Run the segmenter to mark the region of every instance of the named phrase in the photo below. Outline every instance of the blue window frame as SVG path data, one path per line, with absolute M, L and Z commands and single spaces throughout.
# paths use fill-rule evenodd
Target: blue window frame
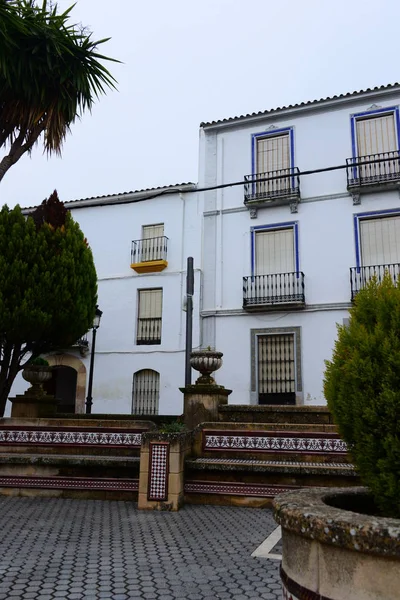
M 365 212 L 356 214 L 353 216 L 353 220 L 355 240 L 356 266 L 358 274 L 360 272 L 361 264 L 361 254 L 360 231 L 360 220 L 376 217 L 395 216 L 400 215 L 400 208 L 391 209 L 374 211 Z
M 295 269 L 298 275 L 300 270 L 299 263 L 299 242 L 298 221 L 293 221 L 291 222 L 287 222 L 271 224 L 265 225 L 255 226 L 251 228 L 251 275 L 254 276 L 255 274 L 255 236 L 257 232 L 263 231 L 267 231 L 292 228 L 294 237 L 295 263 Z
M 288 128 L 275 129 L 255 134 L 252 134 L 252 138 L 251 142 L 252 146 L 252 153 L 251 157 L 252 165 L 252 175 L 257 175 L 256 168 L 257 146 L 257 141 L 264 138 L 271 137 L 276 137 L 283 134 L 289 134 L 290 154 L 290 167 L 293 168 L 294 166 L 294 131 L 293 127 L 286 127 Z
M 352 154 L 353 158 L 358 158 L 357 147 L 356 121 L 360 119 L 376 116 L 382 116 L 386 114 L 394 114 L 395 122 L 396 126 L 397 142 L 398 149 L 400 149 L 400 123 L 399 106 L 391 107 L 368 111 L 351 115 L 351 128 L 352 150 Z

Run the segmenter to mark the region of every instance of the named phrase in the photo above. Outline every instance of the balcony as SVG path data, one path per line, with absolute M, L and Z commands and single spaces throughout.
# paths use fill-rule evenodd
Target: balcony
M 244 195 L 244 204 L 249 207 L 262 207 L 269 204 L 275 205 L 297 203 L 300 198 L 300 184 L 299 169 L 296 167 L 273 171 L 265 173 L 252 174 L 245 176 Z
M 154 345 L 161 344 L 162 318 L 151 317 L 151 318 L 138 318 L 137 332 L 136 345 Z
M 400 151 L 393 151 L 379 154 L 374 154 L 366 156 L 350 158 L 346 159 L 347 185 L 348 192 L 367 192 L 376 190 L 377 188 L 386 189 L 397 189 L 400 182 Z
M 376 265 L 368 266 L 354 267 L 350 268 L 351 297 L 351 301 L 354 301 L 355 297 L 359 291 L 365 287 L 371 279 L 375 276 L 378 282 L 382 281 L 387 271 L 395 283 L 398 279 L 400 274 L 400 263 L 395 263 L 393 264 Z
M 243 278 L 243 308 L 246 310 L 265 310 L 266 307 L 273 308 L 298 308 L 305 305 L 305 294 L 304 273 L 300 272 L 294 272 L 290 273 L 274 274 L 249 276 Z
M 131 268 L 138 273 L 145 273 L 160 272 L 168 266 L 167 257 L 168 238 L 164 236 L 152 238 L 132 241 L 131 256 Z

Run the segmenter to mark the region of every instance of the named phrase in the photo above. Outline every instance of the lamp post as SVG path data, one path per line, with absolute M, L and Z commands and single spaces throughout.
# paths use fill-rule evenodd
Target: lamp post
M 94 366 L 95 349 L 96 337 L 97 329 L 99 328 L 100 324 L 101 317 L 103 313 L 96 304 L 95 316 L 93 321 L 92 334 L 92 341 L 91 354 L 89 375 L 88 394 L 86 400 L 86 414 L 91 414 L 91 410 L 93 402 L 92 395 L 93 376 Z

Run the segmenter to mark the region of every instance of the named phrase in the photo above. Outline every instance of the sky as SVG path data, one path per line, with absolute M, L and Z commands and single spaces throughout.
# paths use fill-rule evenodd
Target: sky
M 0 204 L 31 206 L 39 203 L 56 189 L 63 201 L 198 180 L 198 140 L 200 123 L 400 81 L 399 34 L 400 2 L 395 0 L 205 0 L 78 0 L 70 18 L 89 28 L 95 39 L 113 38 L 100 49 L 105 54 L 121 60 L 121 64 L 109 63 L 109 67 L 118 82 L 118 91 L 110 91 L 99 99 L 92 110 L 73 125 L 65 143 L 61 157 L 47 157 L 40 144 L 33 149 L 31 156 L 25 155 L 8 171 L 0 185 Z M 57 0 L 61 10 L 70 6 L 73 0 Z

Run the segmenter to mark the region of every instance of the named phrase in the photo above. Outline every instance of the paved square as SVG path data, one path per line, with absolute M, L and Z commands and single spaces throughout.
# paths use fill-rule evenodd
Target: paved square
M 279 561 L 250 557 L 252 553 L 276 527 L 270 510 L 208 506 L 187 506 L 178 513 L 138 511 L 135 503 L 110 501 L 0 497 L 0 600 L 101 600 L 125 600 L 133 598 L 151 600 L 173 600 L 177 598 L 192 600 L 215 599 L 246 600 L 250 598 L 274 600 L 281 598 L 279 578 Z

